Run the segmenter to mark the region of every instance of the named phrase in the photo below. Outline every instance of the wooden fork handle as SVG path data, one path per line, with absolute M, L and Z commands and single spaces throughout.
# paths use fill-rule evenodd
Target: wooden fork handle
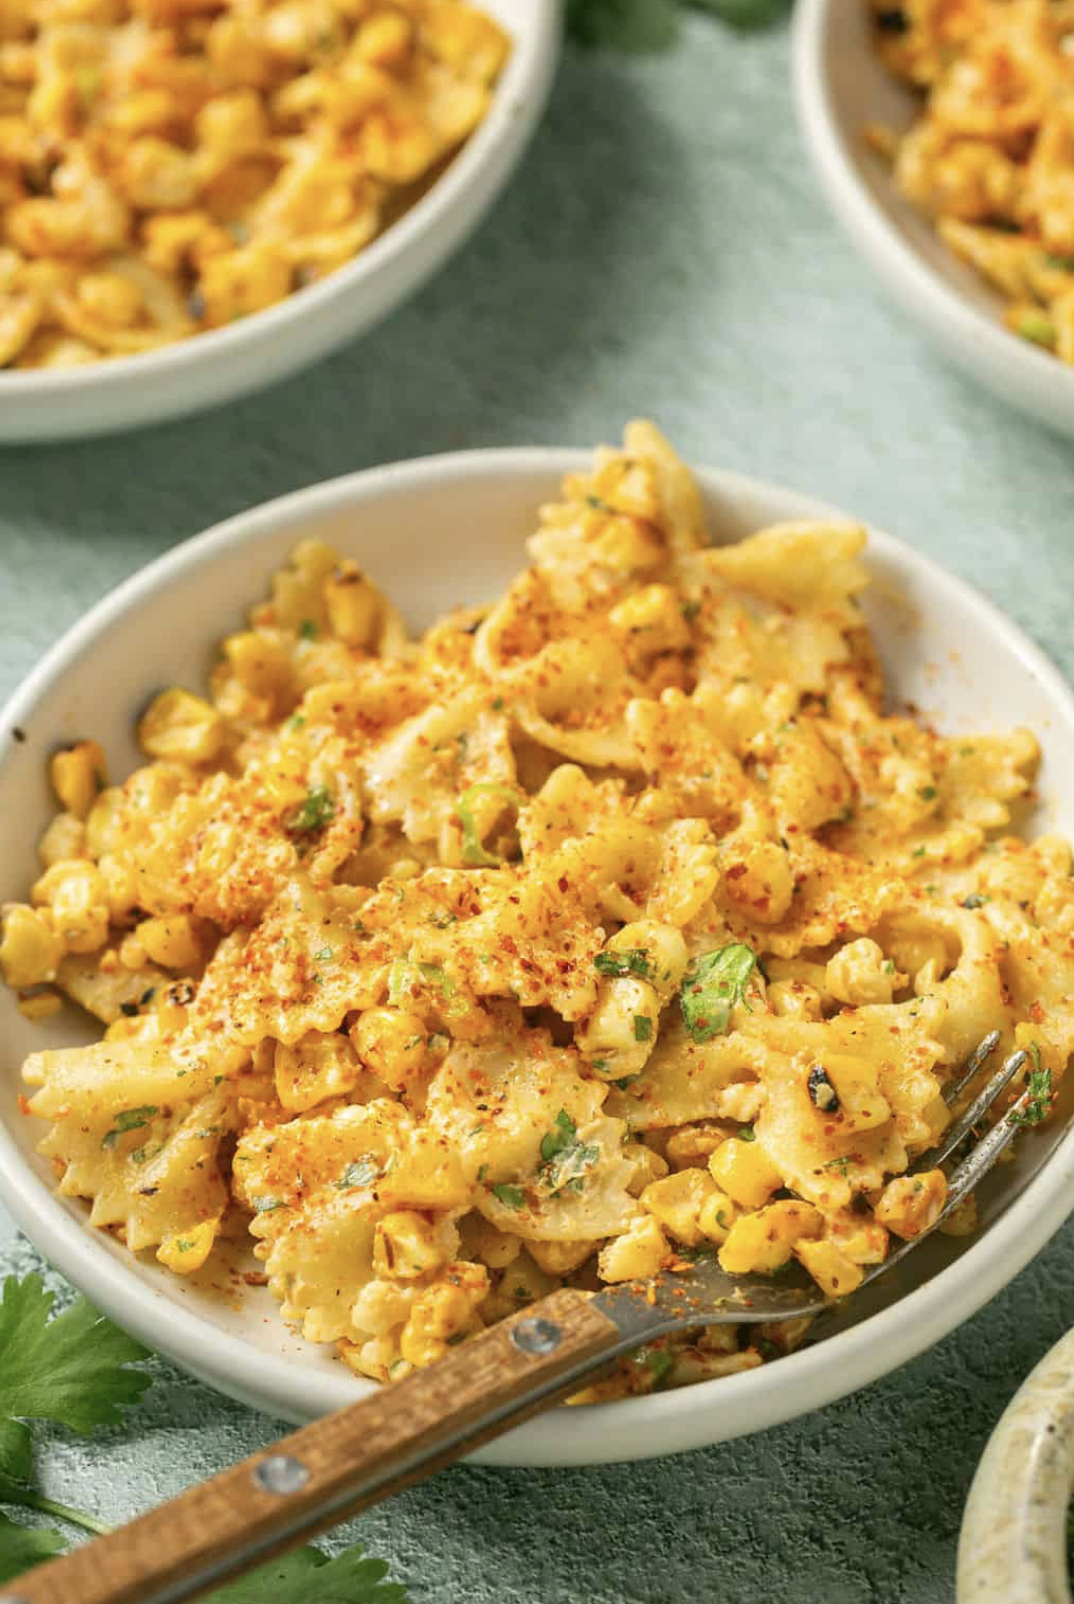
M 624 1343 L 617 1325 L 582 1295 L 565 1288 L 448 1352 L 433 1365 L 299 1431 L 117 1530 L 33 1571 L 0 1590 L 0 1604 L 177 1604 L 197 1597 L 439 1469 L 574 1389 Z

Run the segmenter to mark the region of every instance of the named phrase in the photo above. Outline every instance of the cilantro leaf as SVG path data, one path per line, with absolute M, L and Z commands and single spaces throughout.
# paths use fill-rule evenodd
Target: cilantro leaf
M 32 1438 L 30 1428 L 23 1421 L 12 1419 L 0 1420 L 0 1503 L 19 1504 L 24 1503 L 29 1492 L 33 1474 L 32 1449 Z
M 494 1196 L 506 1207 L 516 1210 L 522 1210 L 525 1201 L 523 1190 L 519 1186 L 508 1183 L 497 1183 L 492 1186 L 491 1190 Z
M 140 1107 L 121 1111 L 116 1115 L 115 1124 L 102 1140 L 101 1144 L 102 1148 L 113 1148 L 121 1135 L 143 1128 L 159 1113 L 158 1107 L 154 1105 L 145 1105 Z
M 285 823 L 286 830 L 290 833 L 311 833 L 318 832 L 327 826 L 335 814 L 335 805 L 326 786 L 310 787 L 304 800 L 288 817 Z
M 54 1297 L 36 1274 L 20 1280 L 10 1276 L 5 1280 L 0 1305 L 0 1416 L 53 1421 L 84 1433 L 96 1425 L 113 1424 L 121 1420 L 121 1410 L 136 1403 L 152 1379 L 144 1373 L 126 1367 L 149 1356 L 148 1351 L 105 1318 L 84 1299 L 78 1299 L 69 1309 L 50 1321 Z
M 651 1041 L 653 1034 L 653 1021 L 651 1017 L 646 1015 L 635 1015 L 633 1020 L 635 1040 L 640 1043 Z
M 557 1115 L 554 1126 L 542 1139 L 540 1147 L 543 1174 L 542 1179 L 547 1185 L 551 1194 L 555 1195 L 569 1185 L 574 1191 L 581 1191 L 588 1168 L 599 1161 L 601 1155 L 599 1146 L 579 1142 L 575 1125 L 565 1110 L 561 1109 Z
M 212 1595 L 210 1604 L 406 1604 L 406 1591 L 403 1585 L 384 1581 L 388 1568 L 385 1562 L 367 1557 L 361 1544 L 357 1544 L 331 1559 L 316 1548 L 303 1546 Z
M 593 962 L 598 972 L 606 976 L 617 978 L 632 974 L 644 979 L 650 979 L 650 955 L 643 949 L 626 949 L 618 951 L 604 951 L 595 955 Z
M 742 943 L 733 943 L 697 958 L 685 976 L 680 995 L 681 1011 L 686 1028 L 696 1043 L 703 1043 L 727 1031 L 731 1009 L 744 999 L 745 988 L 757 965 L 757 958 L 751 948 Z
M 1031 1126 L 1043 1122 L 1050 1112 L 1053 1092 L 1051 1070 L 1038 1068 L 1031 1071 L 1026 1082 L 1025 1089 L 1026 1103 L 1022 1110 L 1011 1115 L 1011 1123 L 1021 1126 Z M 1035 1061 L 1039 1063 L 1039 1047 L 1034 1055 Z
M 415 963 L 408 959 L 396 959 L 389 970 L 389 1002 L 394 1006 L 406 1007 L 412 994 L 424 986 L 436 986 L 445 998 L 451 997 L 456 991 L 456 986 L 440 965 L 427 962 Z
M 0 1586 L 18 1577 L 28 1570 L 54 1557 L 65 1549 L 65 1542 L 59 1533 L 50 1529 L 24 1527 L 0 1513 Z
M 576 1141 L 577 1131 L 575 1124 L 565 1110 L 561 1108 L 557 1115 L 553 1128 L 541 1139 L 540 1150 L 541 1158 L 547 1162 L 553 1160 L 555 1156 Z
M 346 1190 L 370 1185 L 381 1175 L 381 1165 L 374 1155 L 370 1153 L 349 1164 L 343 1172 L 339 1180 L 332 1184 L 336 1190 Z

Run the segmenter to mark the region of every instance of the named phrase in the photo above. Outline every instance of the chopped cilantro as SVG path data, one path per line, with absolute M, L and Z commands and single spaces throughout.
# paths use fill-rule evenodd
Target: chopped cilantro
M 315 961 L 322 962 L 330 961 L 334 955 L 333 950 L 330 946 L 326 946 L 314 954 Z
M 301 621 L 298 632 L 301 638 L 308 641 L 314 640 L 318 634 L 318 626 L 314 620 L 308 618 Z
M 622 1091 L 626 1090 L 640 1077 L 635 1074 L 617 1079 L 614 1084 Z
M 923 844 L 914 849 L 911 855 L 914 859 L 922 858 L 925 854 L 925 848 Z
M 931 801 L 937 797 L 938 793 L 937 788 L 931 784 L 923 787 L 919 788 L 918 793 L 922 800 Z
M 646 950 L 634 948 L 617 951 L 605 951 L 595 955 L 593 962 L 597 971 L 606 976 L 617 978 L 632 974 L 646 979 L 650 978 L 650 959 Z
M 483 1163 L 478 1169 L 476 1178 L 479 1183 L 484 1183 L 487 1177 L 489 1167 L 487 1163 Z
M 492 710 L 499 711 L 503 709 L 504 705 L 504 698 L 501 696 L 497 696 L 492 703 Z
M 697 617 L 701 609 L 701 601 L 694 599 L 685 600 L 681 605 L 681 609 L 682 615 L 687 622 L 693 622 Z
M 286 1202 L 270 1195 L 265 1195 L 251 1199 L 254 1212 L 259 1215 L 279 1210 L 288 1207 Z
M 541 1139 L 540 1150 L 541 1158 L 547 1163 L 577 1139 L 577 1129 L 567 1112 L 562 1107 L 557 1115 L 553 1128 Z
M 976 893 L 971 893 L 964 898 L 962 902 L 962 906 L 967 909 L 977 909 L 985 905 L 991 899 L 987 896 Z
M 718 1035 L 726 1033 L 732 1008 L 743 1000 L 746 987 L 756 967 L 756 955 L 750 947 L 742 943 L 733 943 L 695 959 L 686 975 L 680 994 L 681 1011 L 686 1028 L 696 1043 L 703 1043 Z
M 651 1017 L 646 1015 L 634 1015 L 634 1035 L 637 1042 L 642 1043 L 650 1041 L 653 1035 L 653 1021 Z
M 423 986 L 434 986 L 439 989 L 445 998 L 452 996 L 456 988 L 441 966 L 426 962 L 415 963 L 407 959 L 398 959 L 392 964 L 389 974 L 389 1002 L 395 1006 L 405 1004 L 413 991 Z
M 747 1142 L 754 1142 L 756 1138 L 755 1130 L 752 1124 L 740 1126 L 737 1133 L 740 1140 Z
M 298 834 L 319 832 L 329 824 L 335 813 L 335 805 L 327 788 L 322 785 L 310 788 L 304 801 L 290 814 L 285 823 L 288 832 Z
M 568 1186 L 576 1192 L 582 1189 L 586 1173 L 600 1158 L 600 1147 L 578 1141 L 577 1127 L 565 1110 L 561 1108 L 551 1129 L 541 1140 L 542 1178 L 553 1196 Z
M 381 1166 L 373 1154 L 366 1154 L 349 1164 L 343 1172 L 338 1181 L 333 1183 L 334 1189 L 342 1191 L 371 1185 L 381 1174 Z
M 494 1196 L 506 1207 L 517 1211 L 523 1209 L 525 1200 L 523 1191 L 521 1187 L 508 1183 L 497 1183 L 490 1188 Z
M 1037 1067 L 1031 1071 L 1027 1079 L 1024 1094 L 1026 1100 L 1024 1108 L 1011 1114 L 1012 1123 L 1021 1126 L 1037 1125 L 1046 1119 L 1050 1111 L 1053 1093 L 1051 1069 L 1041 1069 L 1039 1047 L 1033 1042 L 1029 1049 Z
M 675 1355 L 666 1348 L 641 1348 L 634 1357 L 643 1364 L 652 1372 L 653 1390 L 659 1390 L 666 1380 L 675 1363 Z
M 116 1116 L 114 1126 L 104 1137 L 101 1144 L 102 1148 L 112 1149 L 121 1135 L 145 1127 L 158 1113 L 158 1108 L 152 1104 L 122 1111 Z

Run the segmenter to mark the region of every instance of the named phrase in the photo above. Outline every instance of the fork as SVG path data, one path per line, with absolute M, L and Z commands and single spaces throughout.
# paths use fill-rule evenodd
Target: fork
M 833 1307 L 816 1291 L 763 1277 L 730 1276 L 706 1255 L 642 1283 L 607 1288 L 594 1295 L 563 1288 L 452 1350 L 428 1368 L 314 1423 L 115 1531 L 25 1575 L 0 1595 L 0 1604 L 179 1604 L 199 1596 L 425 1477 L 573 1392 L 641 1344 L 678 1331 L 726 1323 L 751 1324 L 817 1315 Z M 957 1152 L 1026 1063 L 1025 1051 L 1013 1052 L 945 1131 L 941 1142 L 913 1163 L 910 1174 L 955 1159 L 946 1200 L 930 1231 L 951 1214 L 987 1173 L 1025 1122 L 1028 1090 L 959 1161 Z M 969 1087 L 1001 1040 L 996 1030 L 979 1044 L 944 1097 L 952 1106 Z M 869 1270 L 861 1285 L 874 1281 L 908 1256 L 927 1231 Z

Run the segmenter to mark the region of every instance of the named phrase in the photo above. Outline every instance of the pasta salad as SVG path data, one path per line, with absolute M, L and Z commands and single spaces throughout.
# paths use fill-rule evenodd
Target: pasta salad
M 1068 103 L 1074 35 L 1074 10 L 1068 0 L 909 0 L 905 6 L 870 0 L 878 44 L 885 63 L 921 95 L 920 114 L 904 137 L 880 127 L 869 130 L 870 143 L 892 162 L 895 181 L 902 193 L 934 221 L 940 238 L 996 288 L 1006 301 L 1005 320 L 1012 331 L 1074 363 L 1074 205 L 1070 202 L 1074 163 Z
M 147 351 L 265 309 L 352 259 L 415 198 L 483 119 L 508 50 L 508 38 L 494 21 L 462 0 L 34 0 L 5 0 L 0 5 L 0 368 L 64 367 Z
M 731 1272 L 775 1273 L 795 1259 L 833 1300 L 856 1290 L 866 1268 L 932 1223 L 946 1196 L 943 1172 L 906 1173 L 949 1121 L 943 1085 L 988 1030 L 1028 1053 L 1031 1119 L 1045 1118 L 1074 1042 L 1074 880 L 1066 841 L 1015 835 L 1011 811 L 1031 790 L 1039 749 L 1026 730 L 948 739 L 918 718 L 885 709 L 882 677 L 861 610 L 863 530 L 850 524 L 786 523 L 727 546 L 709 544 L 696 483 L 652 424 L 635 423 L 538 513 L 528 567 L 490 604 L 455 607 L 417 639 L 354 560 L 309 539 L 221 649 L 206 694 L 175 686 L 155 697 L 138 724 L 146 763 L 114 783 L 92 738 L 53 755 L 50 776 L 61 807 L 40 841 L 41 871 L 25 903 L 5 904 L 0 965 L 25 1014 L 46 1022 L 68 998 L 101 1022 L 97 1045 L 33 1053 L 22 1071 L 62 1196 L 88 1200 L 91 1223 L 184 1276 L 247 1232 L 284 1318 L 369 1378 L 395 1380 L 556 1286 L 635 1282 L 709 1251 Z M 583 1396 L 638 1392 L 751 1367 L 802 1339 L 803 1323 L 668 1338 Z M 944 1228 L 972 1231 L 972 1200 Z

